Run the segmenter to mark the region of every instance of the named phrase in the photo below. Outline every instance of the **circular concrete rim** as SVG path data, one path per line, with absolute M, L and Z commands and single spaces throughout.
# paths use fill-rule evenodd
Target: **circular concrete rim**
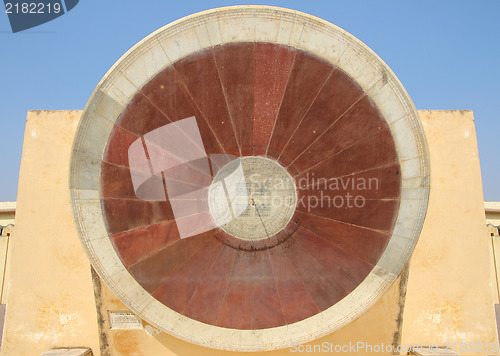
M 154 32 L 131 49 L 111 68 L 98 85 L 87 104 L 78 127 L 73 146 L 70 175 L 71 202 L 78 231 L 83 245 L 94 268 L 109 287 L 134 313 L 161 330 L 189 342 L 212 348 L 237 351 L 259 351 L 279 349 L 310 341 L 330 333 L 344 326 L 367 310 L 392 284 L 409 258 L 418 239 L 426 214 L 429 196 L 429 156 L 424 132 L 415 107 L 402 85 L 386 64 L 369 48 L 350 34 L 334 25 L 313 16 L 292 10 L 266 6 L 236 6 L 209 10 L 185 17 Z M 355 80 L 373 100 L 389 125 L 396 147 L 401 167 L 402 187 L 400 207 L 391 238 L 385 251 L 375 267 L 361 284 L 345 298 L 326 310 L 300 322 L 270 329 L 246 330 L 227 329 L 202 323 L 184 316 L 170 309 L 152 297 L 139 285 L 122 264 L 109 239 L 103 218 L 99 196 L 100 166 L 109 135 L 119 115 L 137 90 L 168 65 L 201 49 L 227 43 L 247 41 L 268 42 L 291 46 L 310 52 L 340 68 Z
M 286 168 L 276 161 L 267 157 L 257 156 L 244 156 L 228 163 L 223 167 L 220 168 L 214 178 L 213 182 L 216 182 L 221 179 L 221 175 L 225 174 L 225 168 L 235 164 L 241 164 L 244 172 L 244 162 L 247 161 L 252 160 L 276 167 L 290 183 L 290 190 L 289 195 L 293 195 L 293 201 L 288 208 L 284 219 L 280 221 L 279 228 L 273 228 L 272 233 L 268 233 L 268 229 L 264 228 L 267 235 L 256 238 L 246 238 L 241 236 L 237 236 L 229 225 L 234 222 L 236 222 L 239 217 L 234 218 L 233 220 L 225 224 L 219 224 L 217 216 L 214 216 L 212 209 L 211 189 L 209 187 L 209 209 L 217 226 L 229 235 L 234 238 L 248 242 L 269 240 L 269 238 L 277 234 L 284 229 L 290 222 L 296 210 L 297 200 L 297 190 L 294 179 L 286 169 Z M 273 201 L 271 198 L 271 206 Z

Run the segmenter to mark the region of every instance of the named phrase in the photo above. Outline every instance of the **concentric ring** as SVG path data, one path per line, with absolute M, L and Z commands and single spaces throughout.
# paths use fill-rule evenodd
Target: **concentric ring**
M 235 207 L 231 209 L 232 216 L 230 221 L 226 222 L 224 218 L 226 214 L 226 202 L 229 198 L 227 191 L 214 189 L 211 196 L 209 187 L 209 210 L 216 225 L 229 235 L 249 242 L 266 240 L 282 231 L 290 221 L 295 211 L 297 200 L 296 187 L 293 179 L 287 171 L 276 161 L 260 156 L 247 156 L 230 162 L 219 170 L 213 180 L 211 186 L 227 179 L 233 172 L 241 164 L 245 184 L 233 183 L 236 201 Z

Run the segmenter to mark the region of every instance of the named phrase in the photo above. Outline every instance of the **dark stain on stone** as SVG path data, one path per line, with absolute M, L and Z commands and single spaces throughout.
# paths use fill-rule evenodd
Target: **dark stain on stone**
M 91 272 L 93 288 L 95 300 L 97 315 L 98 330 L 99 336 L 100 356 L 111 356 L 109 345 L 105 331 L 105 322 L 103 310 L 102 293 L 102 283 L 98 275 L 91 265 Z
M 382 70 L 382 79 L 383 85 L 386 85 L 388 81 L 388 79 L 387 72 L 384 70 Z
M 396 320 L 396 329 L 393 336 L 392 347 L 393 345 L 393 354 L 400 354 L 396 351 L 401 342 L 404 310 L 406 297 L 407 288 L 409 273 L 409 262 L 407 262 L 404 267 L 400 275 L 399 288 L 398 310 L 398 314 Z

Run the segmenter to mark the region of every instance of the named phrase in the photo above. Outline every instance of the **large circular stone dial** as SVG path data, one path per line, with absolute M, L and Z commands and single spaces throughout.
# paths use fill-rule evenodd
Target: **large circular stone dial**
M 100 82 L 86 107 L 76 135 L 71 168 L 72 203 L 80 237 L 96 271 L 122 301 L 147 322 L 168 333 L 188 341 L 213 348 L 246 351 L 271 350 L 314 339 L 338 329 L 357 317 L 381 296 L 398 275 L 410 255 L 420 233 L 428 202 L 429 163 L 425 139 L 416 110 L 401 84 L 387 66 L 371 50 L 343 30 L 312 16 L 289 10 L 262 6 L 243 6 L 212 10 L 184 18 L 153 33 L 125 54 Z

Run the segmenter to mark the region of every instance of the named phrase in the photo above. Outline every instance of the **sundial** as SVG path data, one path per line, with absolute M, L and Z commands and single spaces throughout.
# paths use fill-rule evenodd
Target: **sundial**
M 374 52 L 347 32 L 318 18 L 292 10 L 263 6 L 237 6 L 206 11 L 183 18 L 156 31 L 132 48 L 114 65 L 97 86 L 84 111 L 75 139 L 71 167 L 71 200 L 80 237 L 91 262 L 101 278 L 134 313 L 158 329 L 186 341 L 213 348 L 238 351 L 272 350 L 311 341 L 341 328 L 369 309 L 396 279 L 417 242 L 427 209 L 429 189 L 429 159 L 422 126 L 414 105 L 396 76 Z

